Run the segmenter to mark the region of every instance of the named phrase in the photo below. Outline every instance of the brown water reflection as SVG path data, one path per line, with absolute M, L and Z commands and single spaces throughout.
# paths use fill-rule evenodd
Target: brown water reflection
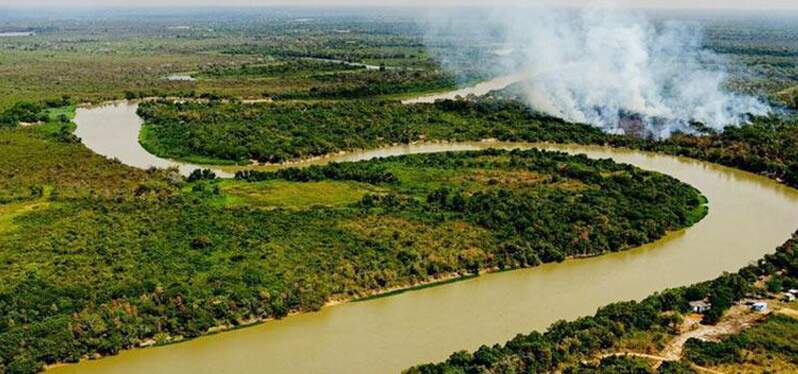
M 126 101 L 119 101 L 91 107 L 79 107 L 76 111 L 76 116 L 74 120 L 77 125 L 76 134 L 88 148 L 101 155 L 111 158 L 116 158 L 125 165 L 146 169 L 151 167 L 164 168 L 177 167 L 183 175 L 189 175 L 194 169 L 203 168 L 202 166 L 166 159 L 160 158 L 146 151 L 138 142 L 140 132 L 143 121 L 136 113 L 139 104 Z M 226 173 L 217 171 L 222 176 L 231 176 Z

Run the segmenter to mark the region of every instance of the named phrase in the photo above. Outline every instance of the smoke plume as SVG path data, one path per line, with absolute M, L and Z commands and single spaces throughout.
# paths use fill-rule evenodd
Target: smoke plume
M 521 69 L 528 78 L 520 83 L 522 96 L 535 109 L 569 121 L 593 124 L 609 132 L 623 132 L 631 122 L 643 127 L 646 134 L 667 138 L 675 130 L 691 132 L 691 122 L 699 122 L 718 131 L 729 125 L 738 125 L 747 120 L 748 114 L 761 115 L 769 113 L 769 107 L 757 98 L 729 92 L 723 88 L 727 77 L 724 60 L 702 47 L 702 33 L 698 27 L 673 21 L 654 22 L 645 14 L 603 4 L 578 10 L 560 10 L 541 7 L 516 7 L 494 10 L 480 21 L 468 23 L 464 34 L 481 36 L 483 41 L 490 41 L 498 46 L 494 51 L 501 61 L 486 68 L 504 67 L 507 73 Z M 446 32 L 457 30 L 455 21 L 448 21 Z M 438 27 L 433 33 L 438 36 L 445 34 Z

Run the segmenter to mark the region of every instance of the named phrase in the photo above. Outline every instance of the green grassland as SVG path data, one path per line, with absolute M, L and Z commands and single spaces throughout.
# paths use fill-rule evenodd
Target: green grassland
M 0 235 L 6 235 L 19 228 L 15 222 L 17 218 L 33 211 L 46 208 L 50 206 L 49 202 L 43 198 L 36 200 L 31 200 L 22 202 L 10 203 L 0 205 Z
M 246 205 L 263 207 L 297 209 L 306 209 L 316 206 L 341 207 L 357 203 L 368 193 L 381 193 L 384 189 L 380 187 L 357 182 L 339 181 L 325 181 L 302 183 L 296 183 L 279 180 L 274 180 L 252 183 L 231 180 L 217 183 L 227 206 L 239 205 Z

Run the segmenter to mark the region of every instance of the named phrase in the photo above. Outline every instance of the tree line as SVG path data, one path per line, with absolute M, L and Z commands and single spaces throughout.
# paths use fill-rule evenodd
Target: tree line
M 729 301 L 737 301 L 753 290 L 756 282 L 764 277 L 779 274 L 787 274 L 794 279 L 798 279 L 798 231 L 791 239 L 777 249 L 775 254 L 767 255 L 756 264 L 748 266 L 733 274 L 725 274 L 715 280 L 686 287 L 671 289 L 650 296 L 639 302 L 623 302 L 601 307 L 594 316 L 580 318 L 572 322 L 561 321 L 554 324 L 546 331 L 520 334 L 503 345 L 483 346 L 473 352 L 459 352 L 452 354 L 445 362 L 416 366 L 405 372 L 415 374 L 470 373 L 495 372 L 549 372 L 565 368 L 564 373 L 609 373 L 613 367 L 620 372 L 649 373 L 651 369 L 624 370 L 635 367 L 634 360 L 624 359 L 606 359 L 598 367 L 580 363 L 590 361 L 597 353 L 617 346 L 621 339 L 635 334 L 657 331 L 671 331 L 676 317 L 672 312 L 685 313 L 689 311 L 689 301 L 700 300 L 715 294 L 724 294 Z M 740 337 L 721 343 L 701 343 L 695 340 L 688 343 L 688 358 L 697 363 L 704 364 L 733 361 L 739 353 L 739 342 L 747 337 Z M 678 369 L 682 372 L 692 372 L 683 367 L 670 367 L 660 368 L 659 373 L 668 373 Z M 796 324 L 792 322 L 791 334 L 796 334 Z M 795 353 L 788 350 L 790 356 L 795 358 Z
M 343 150 L 368 149 L 390 144 L 437 140 L 464 141 L 491 138 L 502 140 L 568 142 L 584 144 L 604 142 L 609 138 L 598 129 L 586 125 L 570 124 L 535 113 L 520 103 L 501 101 L 444 101 L 434 104 L 406 105 L 396 102 L 354 100 L 334 103 L 283 103 L 277 104 L 207 103 L 181 103 L 163 102 L 142 104 L 138 112 L 145 120 L 145 128 L 150 136 L 143 139 L 144 146 L 160 156 L 176 158 L 199 156 L 228 161 L 256 160 L 260 162 L 277 162 L 322 155 Z

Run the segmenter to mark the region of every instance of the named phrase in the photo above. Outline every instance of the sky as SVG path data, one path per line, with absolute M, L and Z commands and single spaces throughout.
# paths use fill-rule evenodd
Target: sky
M 489 4 L 494 7 L 501 4 L 510 4 L 539 3 L 572 6 L 582 6 L 596 0 L 481 0 L 0 0 L 0 6 L 11 7 L 62 7 L 66 6 L 139 7 L 224 6 L 259 6 L 282 5 L 309 6 L 447 6 L 477 6 Z M 614 0 L 618 5 L 644 8 L 709 9 L 737 9 L 764 10 L 783 9 L 798 10 L 798 0 Z

